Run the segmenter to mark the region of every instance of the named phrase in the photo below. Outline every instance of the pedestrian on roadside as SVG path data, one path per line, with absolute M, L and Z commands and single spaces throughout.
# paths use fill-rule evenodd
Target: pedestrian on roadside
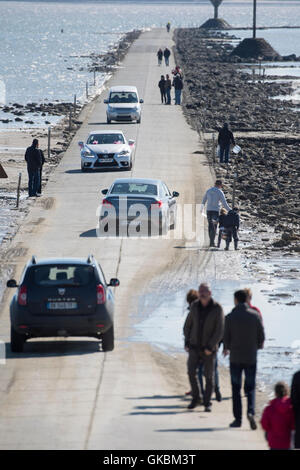
M 218 242 L 218 248 L 220 248 L 221 241 L 226 235 L 226 231 L 224 225 L 224 220 L 227 214 L 227 213 L 226 209 L 222 207 L 220 211 L 220 214 L 218 220 L 219 225 Z
M 218 139 L 218 144 L 220 147 L 220 153 L 219 155 L 220 159 L 220 163 L 223 163 L 224 156 L 225 154 L 225 163 L 229 163 L 229 158 L 230 146 L 231 142 L 235 146 L 235 142 L 234 138 L 233 133 L 229 130 L 228 123 L 224 123 L 223 127 L 222 128 L 219 132 Z
M 165 88 L 167 100 L 166 104 L 169 105 L 171 105 L 171 90 L 172 84 L 170 78 L 168 74 L 166 74 L 166 77 Z
M 170 50 L 166 47 L 164 50 L 163 55 L 164 55 L 165 63 L 166 66 L 169 66 L 169 58 L 171 54 Z
M 291 398 L 293 409 L 295 420 L 295 430 L 294 445 L 295 449 L 300 449 L 300 369 L 299 371 L 295 373 L 292 380 L 291 391 Z
M 160 48 L 157 53 L 158 61 L 158 65 L 160 66 L 162 62 L 163 54 L 163 52 L 161 48 Z
M 232 210 L 227 203 L 225 196 L 222 190 L 222 181 L 217 179 L 214 186 L 207 190 L 203 198 L 202 203 L 203 207 L 207 202 L 207 210 L 208 230 L 210 242 L 210 247 L 215 247 L 215 240 L 216 232 L 219 216 L 220 204 L 228 211 Z
M 40 176 L 39 174 L 40 178 L 39 185 L 37 192 L 38 195 L 41 195 L 42 191 L 42 174 L 43 166 L 45 162 L 45 159 L 43 151 L 40 148 L 39 150 L 40 152 L 42 165 L 40 169 Z
M 295 420 L 291 400 L 288 396 L 288 386 L 283 382 L 277 382 L 274 388 L 275 392 L 275 397 L 264 410 L 262 415 L 261 422 L 262 428 L 265 430 L 268 443 L 271 450 L 288 450 L 291 446 L 291 436 L 292 432 L 295 428 Z
M 252 431 L 257 428 L 255 420 L 255 389 L 257 354 L 257 349 L 262 349 L 265 338 L 264 330 L 261 319 L 256 311 L 250 308 L 246 302 L 247 297 L 244 290 L 239 290 L 234 293 L 234 298 L 235 308 L 225 318 L 224 346 L 223 355 L 227 356 L 230 351 L 230 370 L 232 390 L 233 410 L 234 420 L 229 427 L 241 427 L 242 421 L 242 407 L 241 394 L 242 376 L 243 370 L 245 375 L 245 388 L 247 396 L 247 415 Z
M 42 166 L 42 158 L 40 150 L 38 148 L 39 144 L 38 139 L 33 139 L 32 145 L 26 149 L 25 155 L 25 159 L 27 163 L 28 177 L 28 191 L 29 197 L 33 197 L 38 196 L 38 190 L 40 187 L 40 174 Z
M 167 102 L 166 93 L 166 81 L 164 75 L 161 75 L 161 79 L 158 84 L 159 90 L 160 88 L 161 98 L 161 102 L 162 104 Z
M 185 349 L 189 354 L 188 361 L 188 374 L 192 392 L 192 400 L 187 409 L 193 409 L 199 404 L 200 394 L 196 376 L 199 364 L 203 366 L 203 371 L 205 379 L 204 402 L 205 412 L 211 412 L 211 397 L 214 385 L 214 379 L 215 361 L 219 343 L 223 337 L 224 327 L 224 316 L 222 308 L 212 297 L 211 288 L 205 283 L 201 283 L 198 290 L 199 299 L 194 301 L 191 306 L 190 311 L 184 325 Z
M 259 308 L 253 305 L 252 302 L 252 292 L 250 288 L 244 288 L 244 290 L 246 294 L 247 298 L 246 297 L 246 302 L 249 306 L 252 309 L 256 310 L 260 317 L 262 322 L 263 322 L 262 314 Z
M 172 74 L 175 75 L 173 76 L 180 75 L 180 76 L 183 80 L 183 76 L 182 71 L 180 67 L 181 66 L 176 65 L 174 70 L 172 70 Z
M 180 74 L 176 74 L 174 77 L 172 85 L 174 86 L 175 92 L 175 105 L 180 105 L 181 103 L 181 95 L 183 87 L 183 81 Z
M 233 237 L 234 243 L 234 249 L 238 251 L 238 233 L 240 222 L 239 214 L 238 213 L 239 211 L 237 207 L 234 207 L 233 209 L 229 211 L 224 219 L 224 225 L 226 232 L 226 245 L 225 250 L 229 251 L 229 246 Z
M 169 33 L 171 25 L 171 24 L 169 21 L 166 25 L 167 32 Z

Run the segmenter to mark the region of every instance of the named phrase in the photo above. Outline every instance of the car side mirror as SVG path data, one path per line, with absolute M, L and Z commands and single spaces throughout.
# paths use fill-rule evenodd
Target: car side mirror
M 106 104 L 108 104 L 108 99 L 105 99 L 103 102 Z
M 140 99 L 140 102 L 141 104 L 145 102 L 144 101 L 143 99 Z
M 173 191 L 172 196 L 175 197 L 179 197 L 179 192 Z
M 135 143 L 135 141 L 133 140 L 129 140 L 128 142 L 129 146 L 133 146 Z
M 10 280 L 8 280 L 7 283 L 7 287 L 10 288 L 17 288 L 18 286 L 16 280 L 12 279 Z
M 108 189 L 104 189 L 100 192 L 102 192 L 102 194 L 106 195 L 108 191 Z
M 109 281 L 111 282 L 107 285 L 111 287 L 116 287 L 120 285 L 120 282 L 117 278 L 113 278 Z
M 79 141 L 78 144 L 79 147 L 82 148 L 84 147 L 84 142 L 83 141 Z

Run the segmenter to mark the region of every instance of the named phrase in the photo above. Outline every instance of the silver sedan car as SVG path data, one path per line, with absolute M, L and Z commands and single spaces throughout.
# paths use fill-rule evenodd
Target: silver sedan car
M 175 191 L 171 193 L 167 186 L 163 181 L 155 179 L 129 178 L 115 180 L 109 189 L 103 189 L 101 194 L 105 195 L 102 204 L 100 213 L 99 228 L 100 234 L 115 235 L 135 235 L 137 234 L 149 236 L 162 234 L 166 234 L 169 228 L 175 228 L 177 207 L 176 202 L 179 193 Z

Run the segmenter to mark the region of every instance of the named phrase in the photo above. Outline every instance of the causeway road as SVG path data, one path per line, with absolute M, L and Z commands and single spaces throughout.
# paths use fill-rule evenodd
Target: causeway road
M 230 429 L 229 424 L 232 420 L 229 374 L 226 370 L 221 373 L 223 401 L 218 403 L 213 400 L 213 413 L 205 413 L 202 406 L 190 412 L 186 407 L 190 401 L 184 396 L 189 387 L 186 371 L 186 354 L 166 354 L 146 342 L 133 340 L 136 324 L 143 312 L 139 311 L 140 298 L 150 292 L 158 300 L 167 294 L 168 288 L 185 284 L 194 276 L 202 282 L 210 274 L 226 277 L 234 268 L 238 269 L 239 256 L 231 257 L 230 266 L 224 260 L 225 253 L 215 253 L 206 248 L 207 243 L 204 217 L 200 239 L 194 242 L 186 239 L 152 239 L 96 238 L 97 210 L 102 199 L 101 189 L 108 188 L 115 178 L 128 176 L 158 178 L 166 182 L 170 189 L 181 193 L 178 201 L 181 205 L 200 203 L 206 189 L 213 184 L 214 178 L 207 163 L 199 136 L 187 125 L 180 106 L 165 106 L 161 104 L 158 83 L 161 74 L 170 73 L 175 64 L 173 53 L 168 67 L 158 66 L 156 54 L 159 47 L 173 47 L 172 36 L 161 28 L 144 33 L 134 42 L 122 64 L 107 84 L 107 88 L 114 85 L 136 85 L 144 102 L 141 124 L 129 123 L 113 123 L 107 126 L 104 100 L 107 96 L 107 90 L 81 113 L 83 123 L 57 168 L 52 172 L 42 197 L 36 200 L 8 250 L 4 263 L 14 266 L 14 277 L 18 280 L 25 263 L 34 254 L 38 257 L 85 257 L 92 252 L 101 264 L 107 279 L 118 276 L 121 285 L 115 289 L 116 300 L 115 321 L 115 351 L 108 353 L 102 353 L 96 340 L 83 338 L 50 338 L 27 341 L 23 354 L 11 354 L 9 346 L 9 303 L 13 292 L 7 290 L 1 305 L 0 318 L 1 340 L 6 343 L 6 364 L 0 364 L 0 449 L 263 449 L 267 449 L 261 430 L 251 431 L 246 418 L 241 429 Z M 132 172 L 107 172 L 81 173 L 78 142 L 85 139 L 90 130 L 107 128 L 122 129 L 127 137 L 137 142 Z M 172 312 L 168 312 L 171 323 Z

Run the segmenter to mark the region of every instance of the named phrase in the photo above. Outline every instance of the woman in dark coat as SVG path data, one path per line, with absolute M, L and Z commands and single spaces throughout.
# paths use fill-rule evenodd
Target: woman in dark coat
M 160 87 L 161 98 L 161 102 L 162 104 L 167 102 L 166 93 L 166 81 L 163 75 L 162 74 L 161 79 L 158 84 L 159 89 Z

